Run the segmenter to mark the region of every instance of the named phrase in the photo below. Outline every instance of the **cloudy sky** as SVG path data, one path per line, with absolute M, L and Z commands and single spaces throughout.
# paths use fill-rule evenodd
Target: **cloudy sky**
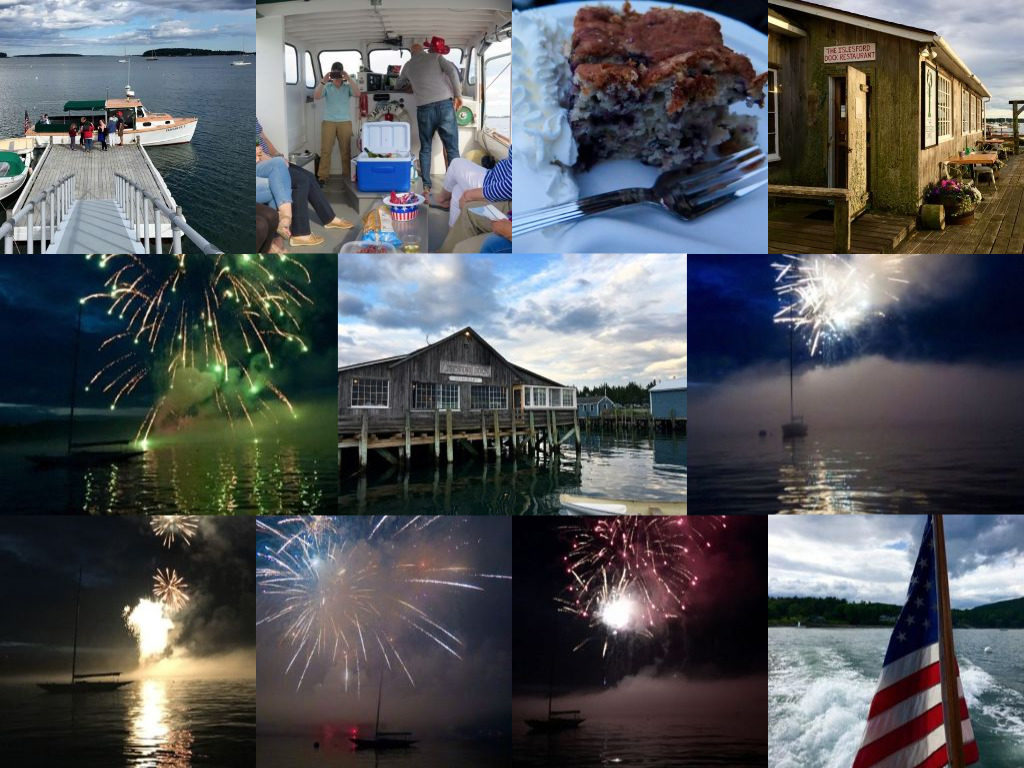
M 409 352 L 470 325 L 508 360 L 555 380 L 576 386 L 649 381 L 686 376 L 686 256 L 648 255 L 517 255 L 513 257 L 464 255 L 397 256 L 386 260 L 348 255 L 339 261 L 338 304 L 338 358 L 340 366 Z
M 770 596 L 832 596 L 853 600 L 900 604 L 904 599 L 926 518 L 919 515 L 870 516 L 813 516 L 771 517 L 768 526 L 768 591 Z M 1011 515 L 948 515 L 944 517 L 952 606 L 965 608 L 1024 596 L 1024 518 Z
M 985 4 L 982 12 L 977 5 L 944 2 L 940 0 L 901 0 L 897 3 L 887 0 L 815 0 L 820 4 L 889 21 L 931 30 L 942 36 L 993 94 L 987 108 L 987 115 L 991 117 L 1010 117 L 1009 99 L 1024 99 L 1024 79 L 1019 42 L 1024 34 L 1024 17 L 1020 13 L 1020 0 L 993 0 Z
M 68 0 L 0 0 L 0 50 L 12 55 L 54 52 L 64 53 L 105 54 L 139 53 L 149 48 L 166 47 L 189 47 L 219 49 L 253 48 L 255 29 L 254 4 L 252 0 Z

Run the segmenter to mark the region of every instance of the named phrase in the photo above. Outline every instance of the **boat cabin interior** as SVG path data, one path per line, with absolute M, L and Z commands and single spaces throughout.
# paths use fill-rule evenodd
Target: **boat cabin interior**
M 344 168 L 337 139 L 332 145 L 329 174 L 324 190 L 335 214 L 355 224 L 352 230 L 326 229 L 314 214 L 310 220 L 311 232 L 326 239 L 320 249 L 338 251 L 343 244 L 358 237 L 362 218 L 388 195 L 377 185 L 364 185 L 365 177 L 357 181 L 357 156 L 365 149 L 362 140 L 364 125 L 387 122 L 408 124 L 407 139 L 403 139 L 404 127 L 394 129 L 400 143 L 408 140 L 407 160 L 411 160 L 411 192 L 422 193 L 418 157 L 420 150 L 415 93 L 396 89 L 397 74 L 410 57 L 410 46 L 439 36 L 450 50 L 444 57 L 456 66 L 461 81 L 462 107 L 457 112 L 459 155 L 487 168 L 508 156 L 511 142 L 511 0 L 257 0 L 257 117 L 272 146 L 292 163 L 315 173 L 319 170 L 324 99 L 314 99 L 315 90 L 334 62 L 340 62 L 357 84 L 361 95 L 350 99 L 352 162 Z M 449 233 L 449 211 L 423 206 L 419 210 L 420 251 L 437 251 Z M 443 144 L 435 133 L 432 144 L 430 166 L 433 192 L 441 191 L 446 165 Z

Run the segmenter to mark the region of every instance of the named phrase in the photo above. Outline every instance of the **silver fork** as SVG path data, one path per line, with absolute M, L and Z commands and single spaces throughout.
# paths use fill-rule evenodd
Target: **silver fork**
M 577 220 L 587 216 L 619 207 L 645 203 L 659 205 L 682 219 L 691 220 L 743 196 L 768 182 L 766 156 L 759 147 L 750 147 L 723 158 L 709 166 L 697 171 L 672 170 L 663 172 L 650 188 L 628 188 L 601 194 L 566 203 L 513 215 L 513 236 L 521 235 L 554 225 Z

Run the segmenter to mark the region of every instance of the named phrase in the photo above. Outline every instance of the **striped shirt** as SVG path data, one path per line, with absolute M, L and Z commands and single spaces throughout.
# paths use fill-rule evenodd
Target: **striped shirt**
M 263 134 L 263 130 L 261 124 L 257 119 L 257 131 L 256 136 L 257 142 L 265 154 L 269 155 L 270 151 L 266 141 Z
M 511 147 L 507 158 L 498 162 L 494 167 L 487 171 L 482 184 L 482 190 L 485 197 L 490 201 L 510 201 L 512 197 L 512 168 L 511 164 L 512 154 Z
M 948 761 L 942 696 L 937 581 L 932 520 L 929 516 L 907 596 L 907 600 L 891 636 L 878 687 L 870 706 L 866 729 L 852 768 L 944 768 Z M 964 764 L 969 765 L 978 762 L 979 756 L 957 667 L 957 683 Z

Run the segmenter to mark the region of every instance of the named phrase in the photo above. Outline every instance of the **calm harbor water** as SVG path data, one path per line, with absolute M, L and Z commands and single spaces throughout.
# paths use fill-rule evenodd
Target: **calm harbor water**
M 877 682 L 890 633 L 890 629 L 817 629 L 769 628 L 768 633 L 769 668 L 769 765 L 775 768 L 849 768 L 862 737 L 866 716 Z M 1024 764 L 1024 630 L 997 630 L 965 629 L 954 632 L 963 685 L 981 758 L 980 768 L 1011 768 Z
M 568 443 L 562 460 L 539 465 L 524 456 L 516 460 L 457 460 L 451 472 L 443 465 L 437 470 L 428 456 L 425 464 L 416 463 L 409 471 L 372 469 L 364 478 L 345 477 L 341 482 L 340 509 L 341 513 L 407 514 L 433 511 L 456 514 L 557 514 L 561 509 L 559 493 L 631 499 L 685 500 L 687 491 L 686 436 L 626 437 L 604 434 L 583 434 L 580 462 L 576 462 L 574 449 Z
M 144 455 L 126 462 L 82 469 L 37 469 L 26 456 L 60 454 L 65 450 L 64 438 L 52 437 L 0 444 L 0 506 L 4 513 L 27 514 L 79 513 L 84 514 L 154 513 L 227 514 L 270 514 L 335 513 L 337 508 L 336 460 L 330 428 L 299 433 L 283 430 L 275 434 L 266 429 L 255 438 L 240 427 L 233 440 L 225 421 L 220 437 L 154 437 Z M 77 428 L 76 441 L 112 439 L 111 433 L 84 424 Z M 134 430 L 118 431 L 119 437 L 134 436 Z
M 257 127 L 254 111 L 255 67 L 232 67 L 233 56 L 171 57 L 149 62 L 138 56 L 131 59 L 131 85 L 148 110 L 200 118 L 192 143 L 147 149 L 189 223 L 202 235 L 228 253 L 253 251 L 251 178 L 254 161 L 251 140 Z M 56 114 L 67 100 L 123 97 L 129 65 L 117 63 L 118 55 L 50 58 L 26 57 L 0 59 L 0 138 L 22 136 L 25 109 L 34 123 L 43 112 Z M 16 202 L 16 195 L 1 202 L 8 209 Z
M 0 716 L 5 761 L 12 766 L 78 766 L 82 768 L 188 768 L 202 766 L 225 768 L 253 766 L 255 759 L 255 681 L 186 681 L 138 680 L 115 692 L 80 695 L 47 694 L 34 685 L 0 685 Z
M 868 512 L 921 513 L 938 511 L 977 512 L 1019 511 L 1024 481 L 1020 468 L 1024 453 L 1021 428 L 917 427 L 875 427 L 827 428 L 812 424 L 807 438 L 783 442 L 777 431 L 762 438 L 757 433 L 724 435 L 701 433 L 693 438 L 695 447 L 690 462 L 696 491 L 690 507 L 691 513 L 861 513 Z
M 513 740 L 513 765 L 532 768 L 590 768 L 594 766 L 639 766 L 643 768 L 685 768 L 701 766 L 727 766 L 741 768 L 765 765 L 765 745 L 763 739 L 744 739 L 718 726 L 695 721 L 681 722 L 677 719 L 653 717 L 626 721 L 617 721 L 589 718 L 576 730 L 552 734 L 535 733 L 524 729 Z
M 470 742 L 435 740 L 423 740 L 411 748 L 379 752 L 374 750 L 356 750 L 342 738 L 322 742 L 319 750 L 312 747 L 315 737 L 260 736 L 258 740 L 258 750 L 255 764 L 256 768 L 332 768 L 339 766 L 351 768 L 501 768 L 508 765 L 508 750 L 503 742 Z

